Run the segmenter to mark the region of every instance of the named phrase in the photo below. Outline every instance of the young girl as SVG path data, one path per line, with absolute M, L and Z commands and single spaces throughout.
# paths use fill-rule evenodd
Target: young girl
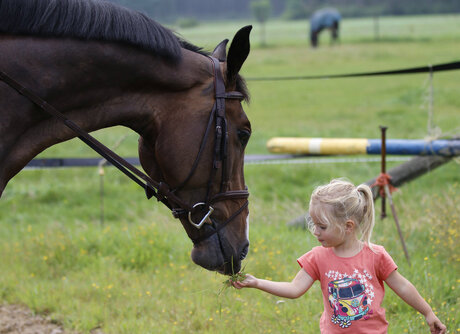
M 388 323 L 385 318 L 385 311 L 381 306 L 384 295 L 384 281 L 401 298 L 408 304 L 424 315 L 432 333 L 446 333 L 446 328 L 436 316 L 429 305 L 420 295 L 414 286 L 398 272 L 396 264 L 382 246 L 371 244 L 370 240 L 374 224 L 374 207 L 371 189 L 365 185 L 355 186 L 347 181 L 333 180 L 329 184 L 316 188 L 310 200 L 308 225 L 311 231 L 321 244 L 302 256 L 297 261 L 302 268 L 291 282 L 275 282 L 256 278 L 251 275 L 246 275 L 245 281 L 232 283 L 235 288 L 252 287 L 281 297 L 297 298 L 305 294 L 316 280 L 320 281 L 323 297 L 324 309 L 320 321 L 321 333 L 387 333 Z

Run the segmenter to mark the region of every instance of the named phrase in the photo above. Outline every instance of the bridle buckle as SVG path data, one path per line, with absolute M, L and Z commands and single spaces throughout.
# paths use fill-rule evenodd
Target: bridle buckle
M 200 203 L 196 203 L 188 213 L 188 219 L 190 223 L 198 229 L 200 229 L 204 223 L 208 223 L 211 224 L 212 222 L 210 218 L 211 214 L 213 213 L 214 209 L 213 207 L 209 206 L 209 210 L 207 213 L 198 224 L 193 222 L 192 217 L 192 213 L 193 209 L 199 206 L 203 206 L 207 204 L 203 202 L 198 202 Z

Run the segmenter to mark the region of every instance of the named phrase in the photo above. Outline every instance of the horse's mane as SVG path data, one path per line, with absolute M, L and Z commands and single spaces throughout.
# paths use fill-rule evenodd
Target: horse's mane
M 180 61 L 182 48 L 205 55 L 209 55 L 209 53 L 177 36 L 172 31 L 153 20 L 143 13 L 128 9 L 105 0 L 0 0 L 0 33 L 54 37 L 68 37 L 89 40 L 99 40 L 126 43 L 154 53 L 174 63 Z M 247 88 L 243 79 L 238 74 L 237 81 L 237 88 L 248 98 Z
M 183 47 L 196 52 L 201 52 L 201 49 L 180 39 L 171 31 L 148 17 L 142 13 L 125 8 L 104 0 L 0 0 L 0 32 L 14 34 L 65 37 L 70 37 L 88 40 L 100 40 L 127 43 L 149 51 L 175 62 L 180 60 L 181 53 L 179 48 Z

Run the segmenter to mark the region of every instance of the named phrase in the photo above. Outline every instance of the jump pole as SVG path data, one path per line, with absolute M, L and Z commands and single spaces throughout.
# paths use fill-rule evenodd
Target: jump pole
M 381 139 L 334 138 L 305 138 L 283 137 L 276 137 L 270 139 L 267 143 L 267 147 L 270 152 L 275 153 L 305 154 L 314 155 L 345 155 L 368 154 L 381 154 L 382 150 L 382 144 Z M 460 140 L 456 139 L 448 140 L 435 140 L 431 141 L 402 139 L 391 139 L 385 141 L 386 147 L 386 154 L 393 155 L 427 155 L 456 156 L 460 156 Z

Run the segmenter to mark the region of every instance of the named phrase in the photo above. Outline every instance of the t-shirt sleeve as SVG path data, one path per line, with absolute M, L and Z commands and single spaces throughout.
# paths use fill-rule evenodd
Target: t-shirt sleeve
M 377 271 L 378 275 L 381 280 L 385 281 L 388 277 L 393 271 L 397 270 L 397 266 L 393 259 L 392 258 L 385 249 L 384 247 L 379 247 L 378 251 L 379 257 L 378 265 L 377 266 Z
M 303 255 L 299 258 L 297 260 L 298 263 L 306 272 L 308 274 L 315 280 L 319 280 L 319 276 L 320 277 L 316 259 L 316 256 L 314 250 L 312 250 L 307 253 Z

